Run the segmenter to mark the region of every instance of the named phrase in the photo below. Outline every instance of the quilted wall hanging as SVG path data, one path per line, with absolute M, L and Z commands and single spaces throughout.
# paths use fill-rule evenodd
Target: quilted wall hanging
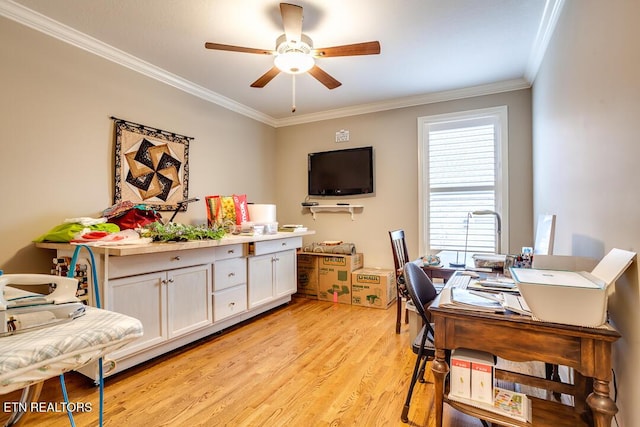
M 112 117 L 115 125 L 115 176 L 114 203 L 128 200 L 136 204 L 144 204 L 153 209 L 161 211 L 186 210 L 186 204 L 177 204 L 188 198 L 189 169 L 188 165 L 189 143 L 193 138 Z

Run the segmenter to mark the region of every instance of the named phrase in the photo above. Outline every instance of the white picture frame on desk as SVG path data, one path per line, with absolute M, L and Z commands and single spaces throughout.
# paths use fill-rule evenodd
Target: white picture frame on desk
M 556 215 L 552 214 L 542 214 L 538 216 L 537 226 L 536 229 L 533 255 L 553 255 L 553 249 L 555 233 L 555 225 Z

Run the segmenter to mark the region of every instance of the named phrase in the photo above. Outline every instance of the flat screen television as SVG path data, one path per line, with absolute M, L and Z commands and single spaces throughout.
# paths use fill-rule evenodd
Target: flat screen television
M 343 196 L 369 194 L 374 192 L 373 147 L 360 147 L 356 148 L 312 153 L 308 154 L 308 196 Z

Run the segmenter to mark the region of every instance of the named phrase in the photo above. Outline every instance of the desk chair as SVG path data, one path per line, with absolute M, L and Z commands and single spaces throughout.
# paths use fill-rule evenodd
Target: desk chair
M 402 315 L 402 308 L 403 302 L 407 297 L 405 291 L 405 285 L 403 275 L 403 268 L 406 263 L 410 261 L 405 240 L 404 230 L 401 229 L 397 230 L 389 231 L 389 233 L 394 260 L 396 275 L 397 303 L 396 334 L 400 334 Z M 408 323 L 408 312 L 405 307 L 405 323 Z
M 431 324 L 426 312 L 427 308 L 437 296 L 437 291 L 430 279 L 421 267 L 411 262 L 405 264 L 403 271 L 406 285 L 406 290 L 417 311 L 424 326 L 418 334 L 412 344 L 412 350 L 417 355 L 413 373 L 404 407 L 402 412 L 401 419 L 404 423 L 408 423 L 408 414 L 412 395 L 416 381 L 424 382 L 424 374 L 427 361 L 431 360 L 435 357 L 434 334 L 433 324 Z M 485 420 L 480 420 L 484 427 L 489 427 L 489 425 Z M 449 352 L 447 352 L 447 360 L 449 357 Z
M 408 422 L 408 414 L 412 395 L 415 384 L 418 379 L 424 383 L 424 374 L 426 362 L 433 359 L 435 355 L 435 348 L 433 343 L 434 337 L 434 331 L 432 325 L 429 321 L 426 311 L 426 307 L 436 298 L 437 292 L 432 282 L 423 270 L 416 264 L 409 262 L 404 265 L 403 271 L 403 275 L 407 292 L 412 301 L 421 320 L 424 325 L 416 337 L 412 345 L 413 352 L 417 355 L 408 393 L 401 417 L 402 422 Z

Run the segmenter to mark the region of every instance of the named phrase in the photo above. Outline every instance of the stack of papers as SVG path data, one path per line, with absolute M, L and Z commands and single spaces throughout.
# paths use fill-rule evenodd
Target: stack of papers
M 500 301 L 495 298 L 491 299 L 487 297 L 481 296 L 475 292 L 459 288 L 445 288 L 442 292 L 440 302 L 440 306 L 473 311 L 490 312 L 504 312 L 505 310 Z
M 503 307 L 508 310 L 522 315 L 528 316 L 532 316 L 531 310 L 522 296 L 516 295 L 509 293 L 501 293 L 502 303 Z
M 483 312 L 502 313 L 508 310 L 512 312 L 527 316 L 532 316 L 531 311 L 523 297 L 509 292 L 483 292 L 470 289 L 450 288 L 445 288 L 442 292 L 440 306 L 445 307 L 450 307 L 458 309 Z

